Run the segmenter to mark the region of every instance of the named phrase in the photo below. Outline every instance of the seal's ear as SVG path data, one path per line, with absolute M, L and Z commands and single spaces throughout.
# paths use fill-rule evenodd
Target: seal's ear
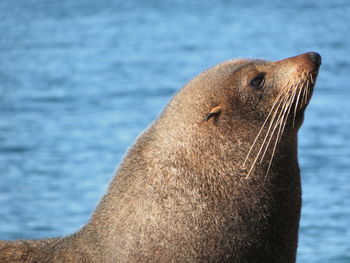
M 222 109 L 222 108 L 220 105 L 215 107 L 206 115 L 205 121 L 208 121 L 210 118 L 218 116 L 220 113 L 221 115 Z

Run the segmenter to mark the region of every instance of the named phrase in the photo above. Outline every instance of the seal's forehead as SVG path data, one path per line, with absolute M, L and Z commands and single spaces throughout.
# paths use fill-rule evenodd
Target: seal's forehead
M 267 63 L 269 61 L 258 59 L 236 59 L 232 60 L 228 60 L 218 65 L 226 67 L 227 66 L 231 68 L 231 70 L 238 70 L 247 67 L 257 65 L 262 65 Z
M 234 60 L 228 60 L 221 63 L 215 66 L 204 71 L 193 79 L 195 81 L 203 81 L 208 82 L 209 78 L 216 81 L 223 81 L 224 78 L 231 77 L 234 75 L 232 74 L 238 73 L 242 70 L 248 69 L 248 71 L 250 67 L 255 68 L 255 66 L 262 65 L 266 64 L 268 61 L 256 59 L 236 59 Z
M 255 65 L 259 65 L 267 63 L 267 61 L 266 60 L 258 59 L 233 59 L 235 60 L 230 60 L 226 62 L 229 64 L 234 65 L 238 67 L 244 66 Z

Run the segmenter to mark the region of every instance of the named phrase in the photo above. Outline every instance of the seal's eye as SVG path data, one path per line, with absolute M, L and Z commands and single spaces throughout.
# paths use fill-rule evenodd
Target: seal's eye
M 265 73 L 260 73 L 252 79 L 250 83 L 250 85 L 251 87 L 256 89 L 258 90 L 262 88 L 264 83 L 264 81 Z

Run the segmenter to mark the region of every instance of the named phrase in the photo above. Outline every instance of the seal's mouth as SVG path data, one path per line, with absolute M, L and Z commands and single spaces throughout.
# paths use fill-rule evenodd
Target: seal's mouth
M 321 64 L 321 57 L 318 53 L 314 52 L 310 52 L 302 55 L 301 56 L 307 61 L 302 64 L 306 64 L 306 65 L 300 74 L 301 76 L 298 82 L 294 86 L 291 90 L 291 94 L 293 101 L 292 108 L 294 108 L 294 119 L 298 119 L 302 114 L 306 108 L 309 103 L 312 96 L 318 74 L 319 69 Z M 306 60 L 309 59 L 309 61 Z
M 293 88 L 290 95 L 293 99 L 293 103 L 292 108 L 294 108 L 294 112 L 297 113 L 303 112 L 305 110 L 311 99 L 314 89 L 318 71 L 314 71 L 314 72 L 307 73 L 303 78 L 301 78 L 300 84 Z

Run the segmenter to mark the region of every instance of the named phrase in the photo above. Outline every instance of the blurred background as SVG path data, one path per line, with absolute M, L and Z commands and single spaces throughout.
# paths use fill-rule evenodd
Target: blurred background
M 350 1 L 344 0 L 321 1 L 317 0 L 264 1 L 228 0 L 205 1 L 195 0 L 146 1 L 68 0 L 57 1 L 33 0 L 20 1 L 0 0 L 0 239 L 44 238 L 73 233 L 86 222 L 105 191 L 121 158 L 136 136 L 154 120 L 175 92 L 198 73 L 224 60 L 240 57 L 258 58 L 277 60 L 314 50 L 321 54 L 323 62 L 313 98 L 306 113 L 305 121 L 299 135 L 299 155 L 303 184 L 303 204 L 298 255 L 298 262 L 350 262 L 350 80 Z

